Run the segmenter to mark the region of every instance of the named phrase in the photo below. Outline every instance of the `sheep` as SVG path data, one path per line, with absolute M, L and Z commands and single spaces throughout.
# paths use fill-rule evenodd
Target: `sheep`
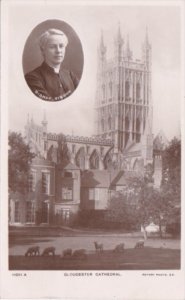
M 118 252 L 124 252 L 124 248 L 125 244 L 123 243 L 119 244 L 118 244 L 113 251 L 114 252 L 120 253 Z
M 72 257 L 78 259 L 78 258 L 83 259 L 87 258 L 86 250 L 84 249 L 77 249 L 79 250 L 75 250 L 72 255 Z
M 42 256 L 47 256 L 51 254 L 54 256 L 55 256 L 55 247 L 48 247 L 49 248 L 45 248 L 43 251 Z
M 63 257 L 71 257 L 72 255 L 72 249 L 70 248 L 66 248 L 68 249 L 63 250 Z
M 32 246 L 34 247 L 29 247 L 25 254 L 25 256 L 33 256 L 40 255 L 39 251 L 39 247 L 37 246 Z
M 94 240 L 94 244 L 95 246 L 96 252 L 100 251 L 101 253 L 103 250 L 103 244 L 99 244 L 95 241 Z
M 143 248 L 144 246 L 144 240 L 140 240 L 136 243 L 135 248 Z

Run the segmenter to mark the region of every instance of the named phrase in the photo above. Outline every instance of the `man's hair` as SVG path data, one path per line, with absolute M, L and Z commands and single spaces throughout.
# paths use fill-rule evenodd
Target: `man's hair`
M 39 38 L 39 45 L 42 53 L 43 51 L 44 50 L 48 40 L 49 36 L 54 35 L 58 35 L 62 36 L 64 43 L 65 47 L 66 47 L 68 43 L 68 39 L 66 35 L 61 30 L 55 29 L 49 29 L 43 33 Z

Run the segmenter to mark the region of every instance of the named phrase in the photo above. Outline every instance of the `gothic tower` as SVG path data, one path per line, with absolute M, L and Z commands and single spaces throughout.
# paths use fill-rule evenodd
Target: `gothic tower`
M 122 152 L 126 148 L 128 144 L 135 143 L 140 143 L 142 137 L 146 131 L 146 124 L 149 117 L 152 117 L 151 81 L 151 46 L 149 42 L 147 30 L 144 42 L 142 46 L 142 59 L 140 60 L 132 58 L 132 52 L 129 43 L 129 37 L 127 37 L 127 41 L 125 47 L 119 25 L 117 34 L 114 43 L 114 58 L 110 60 L 107 59 L 106 54 L 106 49 L 102 35 L 98 51 L 98 68 L 97 77 L 96 108 L 96 135 L 99 137 L 112 139 L 114 143 L 114 153 Z M 150 128 L 152 134 L 152 120 L 150 120 Z

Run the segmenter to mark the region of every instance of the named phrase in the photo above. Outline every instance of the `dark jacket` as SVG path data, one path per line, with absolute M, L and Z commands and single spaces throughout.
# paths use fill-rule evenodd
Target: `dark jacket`
M 75 75 L 70 71 L 66 70 L 60 70 L 59 73 L 55 73 L 54 69 L 49 66 L 44 62 L 39 67 L 28 73 L 25 76 L 26 81 L 28 85 L 34 94 L 40 98 L 47 101 L 54 101 L 61 100 L 69 96 L 76 88 L 79 82 Z

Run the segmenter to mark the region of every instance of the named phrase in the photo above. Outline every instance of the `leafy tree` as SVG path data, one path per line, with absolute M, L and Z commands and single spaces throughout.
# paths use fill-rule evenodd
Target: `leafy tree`
M 9 136 L 8 138 L 9 142 L 8 159 L 8 166 L 9 184 L 9 188 L 11 192 L 18 192 L 22 194 L 24 194 L 28 191 L 29 183 L 29 173 L 31 162 L 35 155 L 30 151 L 30 146 L 25 143 L 23 138 L 20 133 L 13 132 L 9 132 Z
M 175 138 L 164 151 L 162 156 L 163 158 L 163 175 L 162 186 L 160 190 L 154 188 L 152 179 L 153 171 L 151 165 L 146 166 L 144 176 L 134 176 L 127 179 L 127 187 L 124 193 L 116 198 L 111 199 L 108 215 L 109 220 L 118 222 L 127 224 L 133 224 L 137 223 L 144 228 L 152 221 L 159 226 L 160 235 L 162 238 L 162 225 L 175 223 L 175 228 L 180 228 L 176 225 L 180 224 L 180 200 L 181 166 L 181 142 Z
M 180 234 L 181 212 L 181 157 L 181 142 L 178 138 L 174 138 L 163 152 L 162 158 L 163 164 L 163 177 L 162 182 L 161 191 L 165 199 L 169 199 L 171 209 L 166 223 L 171 226 L 169 226 L 172 234 Z
M 151 221 L 159 225 L 159 231 L 162 238 L 162 225 L 170 224 L 174 223 L 175 225 L 180 223 L 180 194 L 181 172 L 181 144 L 179 140 L 175 138 L 171 142 L 162 154 L 163 162 L 163 173 L 162 184 L 161 189 L 154 189 L 151 178 L 152 172 L 145 172 L 145 176 L 143 178 L 141 177 L 130 178 L 130 188 L 132 188 L 132 192 L 131 198 L 137 200 L 137 218 L 141 225 L 147 224 Z
M 127 199 L 126 194 L 125 194 L 121 192 L 118 192 L 112 196 L 109 202 L 108 209 L 105 214 L 104 218 L 105 222 L 109 222 L 110 226 L 121 227 L 127 229 L 131 229 L 136 226 L 136 217 L 135 219 L 136 211 L 136 206 L 132 204 L 128 203 Z
M 162 157 L 163 167 L 163 175 L 162 186 L 162 190 L 170 196 L 172 197 L 173 195 L 173 201 L 176 203 L 180 203 L 181 195 L 181 141 L 176 138 L 174 138 L 170 143 L 168 147 L 164 150 Z
M 69 151 L 68 149 L 65 135 L 63 135 L 62 133 L 58 135 L 57 147 L 56 147 L 52 145 L 51 146 L 48 151 L 47 154 L 47 159 L 56 163 L 60 168 L 64 168 L 70 161 L 70 156 Z
M 151 203 L 152 193 L 153 189 L 150 176 L 146 175 L 148 176 L 130 177 L 128 180 L 128 190 L 127 194 L 128 194 L 127 198 L 129 203 L 135 203 L 136 207 L 136 213 L 135 217 L 137 220 L 138 224 L 144 228 L 149 224 L 149 222 L 151 214 L 151 207 L 150 209 Z
M 65 134 L 64 136 L 61 132 L 58 136 L 58 140 L 57 157 L 57 162 L 61 168 L 65 167 L 65 165 L 67 165 L 70 161 L 70 156 L 69 151 L 68 149 Z

